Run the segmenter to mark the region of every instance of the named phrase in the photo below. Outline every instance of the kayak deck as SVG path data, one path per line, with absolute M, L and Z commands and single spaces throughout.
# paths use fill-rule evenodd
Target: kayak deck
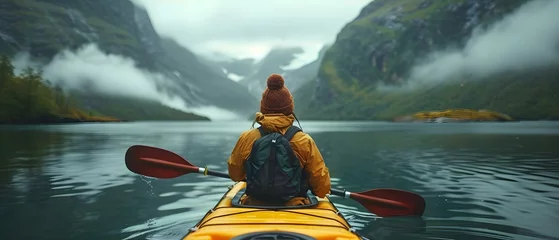
M 238 182 L 225 194 L 215 207 L 210 210 L 189 232 L 183 240 L 247 239 L 289 239 L 330 239 L 334 240 L 361 239 L 357 234 L 353 232 L 351 226 L 328 198 L 323 198 L 312 197 L 310 206 L 281 207 L 239 206 L 238 201 L 240 196 L 244 194 L 245 182 Z M 247 236 L 251 234 L 259 236 Z

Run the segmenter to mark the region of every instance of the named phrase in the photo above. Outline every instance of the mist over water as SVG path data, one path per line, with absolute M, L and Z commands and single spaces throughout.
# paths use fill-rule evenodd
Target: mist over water
M 19 53 L 14 59 L 14 65 L 18 73 L 27 67 L 43 70 L 43 76 L 50 81 L 61 86 L 67 90 L 82 90 L 116 96 L 139 98 L 159 102 L 166 106 L 186 112 L 190 112 L 208 117 L 213 120 L 236 119 L 243 119 L 239 115 L 231 111 L 213 106 L 193 107 L 188 106 L 180 95 L 164 92 L 164 89 L 175 89 L 180 88 L 176 83 L 160 73 L 152 72 L 139 68 L 134 60 L 128 57 L 114 54 L 108 54 L 100 50 L 96 44 L 86 44 L 75 51 L 65 50 L 58 53 L 47 65 L 32 61 L 28 53 Z
M 427 86 L 450 81 L 465 81 L 465 79 L 477 79 L 500 73 L 521 71 L 551 66 L 559 64 L 559 28 L 557 23 L 559 8 L 559 1 L 551 0 L 535 0 L 529 2 L 490 26 L 486 29 L 476 28 L 463 49 L 448 49 L 432 53 L 423 59 L 419 59 L 417 64 L 412 68 L 407 84 L 398 90 L 413 89 L 423 86 Z M 380 89 L 391 90 L 391 88 L 383 85 Z

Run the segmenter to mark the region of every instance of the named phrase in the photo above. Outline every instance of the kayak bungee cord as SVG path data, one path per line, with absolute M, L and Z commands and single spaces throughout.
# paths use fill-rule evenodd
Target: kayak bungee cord
M 249 213 L 266 211 L 285 212 L 296 214 L 309 216 L 334 221 L 339 223 L 343 226 L 325 225 L 320 226 L 341 227 L 347 230 L 351 230 L 351 227 L 341 221 L 337 219 L 322 216 L 308 213 L 301 212 L 297 212 L 292 210 L 280 209 L 272 209 L 274 210 L 266 209 L 257 209 L 255 210 L 249 210 L 245 211 L 226 214 L 211 217 L 202 222 L 198 226 L 198 228 L 202 228 L 210 221 L 218 218 L 225 217 L 242 214 Z M 215 210 L 227 208 L 236 209 L 236 207 L 232 207 L 226 206 L 228 207 L 222 207 L 214 208 L 212 212 L 215 212 Z M 310 208 L 313 210 L 319 210 L 332 211 L 331 209 Z M 284 223 L 287 225 L 304 225 L 306 224 L 294 223 Z M 270 224 L 268 223 L 261 223 L 264 224 Z M 257 222 L 253 224 L 258 224 Z M 211 223 L 207 225 L 212 225 Z M 277 223 L 272 223 L 275 224 Z

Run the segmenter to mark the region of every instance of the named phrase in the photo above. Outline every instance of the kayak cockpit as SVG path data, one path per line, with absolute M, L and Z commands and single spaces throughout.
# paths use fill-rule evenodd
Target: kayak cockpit
M 249 233 L 234 237 L 230 240 L 261 240 L 266 239 L 297 240 L 315 240 L 317 239 L 310 236 L 298 233 L 282 231 L 265 231 L 261 232 Z
M 268 205 L 264 206 L 258 205 L 252 205 L 242 204 L 240 199 L 244 196 L 246 188 L 243 188 L 238 191 L 232 199 L 231 202 L 232 207 L 245 208 L 250 208 L 271 209 L 297 209 L 310 208 L 314 207 L 318 205 L 318 200 L 316 196 L 309 192 L 308 192 L 306 197 L 310 202 L 309 204 L 301 205 L 290 206 L 278 205 Z

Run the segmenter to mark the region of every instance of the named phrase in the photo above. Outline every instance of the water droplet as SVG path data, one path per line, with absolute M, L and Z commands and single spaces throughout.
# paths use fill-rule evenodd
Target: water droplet
M 155 219 L 156 218 L 152 218 L 153 219 L 149 219 L 147 222 L 147 226 L 150 227 L 156 225 L 157 223 Z
M 149 187 L 148 194 L 152 196 L 153 197 L 155 197 L 155 195 L 153 191 L 153 186 L 151 185 L 151 181 L 156 178 L 140 175 L 140 177 Z

